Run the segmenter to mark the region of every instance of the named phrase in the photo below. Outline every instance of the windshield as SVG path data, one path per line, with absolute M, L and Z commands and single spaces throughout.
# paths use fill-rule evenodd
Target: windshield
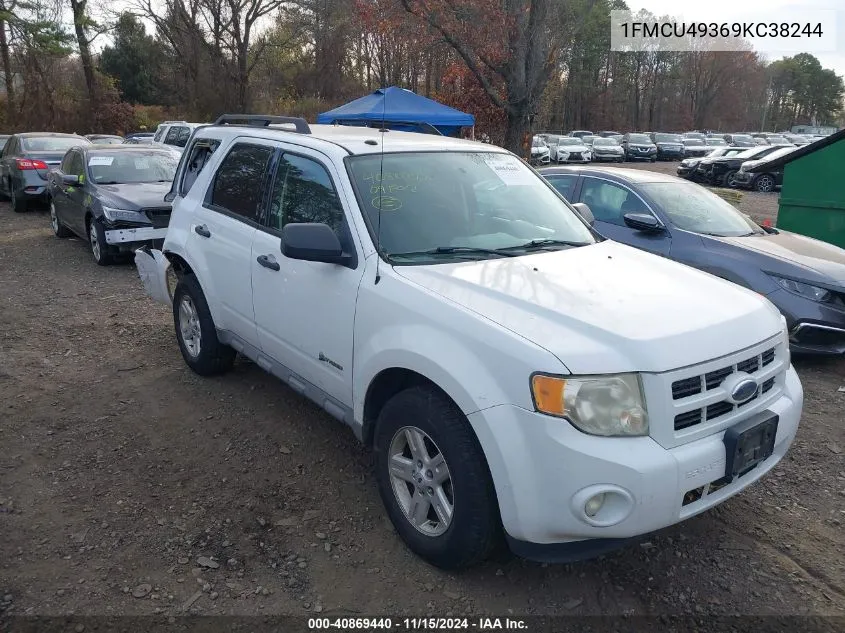
M 587 245 L 595 241 L 589 229 L 544 180 L 512 154 L 473 152 L 413 152 L 354 156 L 347 159 L 359 205 L 364 212 L 373 233 L 377 232 L 380 249 L 391 262 L 398 264 L 442 262 L 444 257 L 480 259 L 498 256 L 494 249 L 508 249 L 502 255 L 522 254 L 521 247 L 528 251 L 528 243 L 535 240 L 553 240 Z M 438 252 L 455 248 L 462 248 L 465 252 Z M 489 252 L 468 252 L 467 249 L 488 249 Z M 565 248 L 566 243 L 544 248 Z
M 754 139 L 750 135 L 736 134 L 731 137 L 734 142 L 754 142 Z
M 763 161 L 767 161 L 781 157 L 786 155 L 790 153 L 797 148 L 790 146 L 788 147 L 784 147 L 774 151 L 758 159 L 758 160 Z
M 43 137 L 27 137 L 21 138 L 21 146 L 24 151 L 38 151 L 65 152 L 73 147 L 90 144 L 90 141 L 81 137 L 54 137 L 47 136 Z
M 651 140 L 647 135 L 643 134 L 630 134 L 628 137 L 629 142 L 632 143 L 651 144 Z
M 680 143 L 681 139 L 680 135 L 672 134 L 659 133 L 654 135 L 657 142 L 672 143 Z
M 708 146 L 723 146 L 727 145 L 726 140 L 719 138 L 709 138 L 705 141 Z
M 572 137 L 558 137 L 558 145 L 568 146 L 583 145 L 583 141 L 581 139 Z
M 177 156 L 171 152 L 157 151 L 143 151 L 102 151 L 90 152 L 88 156 L 88 169 L 91 180 L 97 184 L 117 184 L 155 182 L 169 182 L 173 180 L 178 160 Z
M 546 147 L 546 143 L 540 138 L 536 137 L 533 139 L 532 146 L 535 147 Z
M 771 144 L 780 143 L 789 143 L 789 142 L 785 137 L 781 136 L 770 136 L 769 135 L 768 140 Z
M 721 236 L 737 236 L 763 232 L 763 230 L 727 202 L 704 187 L 688 182 L 673 182 L 669 183 L 644 183 L 640 185 L 643 192 L 654 200 L 676 227 L 690 232 Z
M 593 140 L 593 145 L 597 147 L 602 146 L 617 146 L 618 142 L 612 138 L 597 138 Z
M 703 140 L 692 138 L 686 138 L 688 139 L 684 139 L 684 144 L 687 146 L 704 146 L 705 144 Z
M 689 133 L 685 133 L 683 136 L 686 138 L 697 139 L 703 140 L 706 136 L 702 133 L 698 133 L 690 132 Z

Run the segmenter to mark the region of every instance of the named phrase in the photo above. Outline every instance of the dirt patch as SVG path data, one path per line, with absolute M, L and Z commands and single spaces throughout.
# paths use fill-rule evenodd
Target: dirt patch
M 845 362 L 802 362 L 798 367 L 806 392 L 806 412 L 791 453 L 768 477 L 717 509 L 654 535 L 646 542 L 586 563 L 545 566 L 504 556 L 460 575 L 435 570 L 408 552 L 390 527 L 375 489 L 370 457 L 348 430 L 252 364 L 239 361 L 232 374 L 207 380 L 190 373 L 178 353 L 169 310 L 146 299 L 133 266 L 97 267 L 83 241 L 53 238 L 46 213 L 12 214 L 6 204 L 0 208 L 0 524 L 0 611 L 9 614 L 375 614 L 736 614 L 845 614 L 845 425 L 843 421 Z

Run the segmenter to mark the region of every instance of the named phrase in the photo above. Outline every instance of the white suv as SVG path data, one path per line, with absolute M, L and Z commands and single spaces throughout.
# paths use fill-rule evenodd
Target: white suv
M 202 125 L 201 123 L 190 123 L 183 121 L 166 121 L 158 125 L 152 143 L 156 145 L 161 145 L 180 153 L 183 151 L 194 129 Z
M 186 363 L 201 376 L 225 372 L 240 352 L 351 427 L 359 439 L 375 450 L 377 483 L 391 521 L 411 549 L 435 565 L 458 569 L 483 559 L 503 535 L 514 552 L 532 559 L 558 561 L 583 557 L 691 517 L 731 497 L 764 475 L 784 456 L 797 431 L 804 393 L 790 360 L 784 319 L 767 299 L 714 276 L 602 238 L 590 228 L 586 207 L 578 212 L 517 157 L 492 145 L 426 135 L 340 126 L 310 126 L 299 118 L 230 116 L 196 130 L 177 171 L 172 215 L 162 252 L 142 249 L 135 258 L 149 295 L 172 305 L 177 341 Z M 171 295 L 168 270 L 179 279 Z

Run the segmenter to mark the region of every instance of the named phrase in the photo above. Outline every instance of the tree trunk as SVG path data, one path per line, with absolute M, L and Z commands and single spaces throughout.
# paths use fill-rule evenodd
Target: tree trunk
M 513 107 L 508 111 L 507 118 L 507 125 L 504 142 L 504 148 L 528 160 L 530 157 L 530 149 L 531 139 L 528 138 L 530 131 L 529 114 L 531 110 L 528 104 Z M 527 148 L 525 145 L 527 141 Z
M 2 60 L 7 101 L 6 124 L 7 128 L 14 127 L 16 116 L 16 111 L 15 107 L 16 103 L 14 81 L 11 65 L 9 49 L 9 45 L 7 37 L 6 24 L 5 20 L 0 20 L 0 56 Z M 0 12 L 6 13 L 5 1 L 0 0 Z
M 73 16 L 74 28 L 87 89 L 89 102 L 89 125 L 94 125 L 97 100 L 97 90 L 96 81 L 89 42 L 85 33 L 86 12 L 87 0 L 70 0 Z

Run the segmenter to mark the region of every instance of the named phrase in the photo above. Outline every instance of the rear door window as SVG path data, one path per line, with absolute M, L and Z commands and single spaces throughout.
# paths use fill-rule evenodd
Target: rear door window
M 220 164 L 209 192 L 208 202 L 213 209 L 257 223 L 259 218 L 260 203 L 262 199 L 265 177 L 274 152 L 272 147 L 242 143 L 236 143 Z

